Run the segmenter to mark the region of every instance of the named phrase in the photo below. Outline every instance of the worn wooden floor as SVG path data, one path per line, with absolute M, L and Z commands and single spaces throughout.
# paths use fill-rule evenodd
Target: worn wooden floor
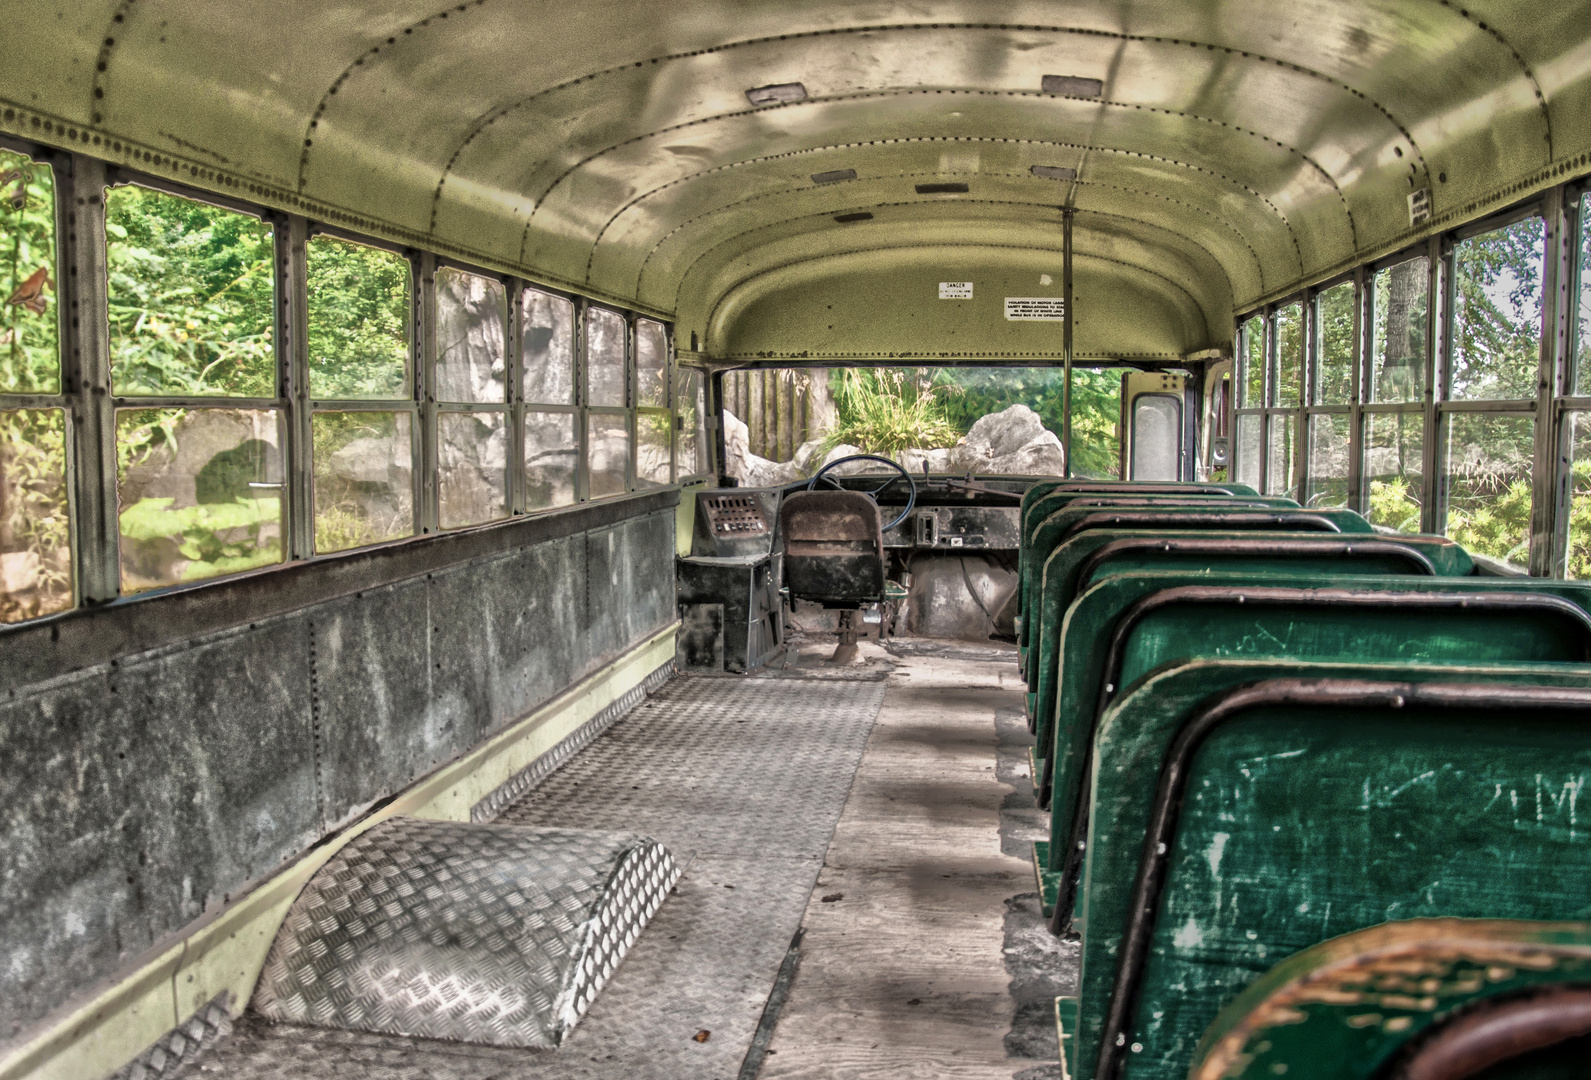
M 1020 707 L 1020 684 L 1014 664 L 919 655 L 899 659 L 806 914 L 800 967 L 783 1006 L 760 1076 L 764 1080 L 871 1078 L 984 1078 L 1005 1080 L 1040 1063 L 1008 1056 L 1004 1041 L 1014 1013 L 1003 949 L 1006 900 L 1033 888 L 1025 861 L 1001 853 L 999 809 L 1010 788 L 996 779 L 995 709 Z

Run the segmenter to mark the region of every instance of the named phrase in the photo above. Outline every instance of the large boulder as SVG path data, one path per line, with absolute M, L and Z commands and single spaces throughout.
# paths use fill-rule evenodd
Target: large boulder
M 1038 415 L 1026 405 L 1015 404 L 999 412 L 983 416 L 974 423 L 966 436 L 955 448 L 951 459 L 956 470 L 987 474 L 1045 475 L 1064 473 L 1065 457 L 1059 438 L 1044 426 Z
M 777 463 L 752 453 L 749 448 L 749 430 L 746 424 L 726 409 L 724 413 L 725 453 L 725 473 L 736 478 L 743 487 L 773 487 L 790 483 L 803 476 L 801 468 L 796 461 Z

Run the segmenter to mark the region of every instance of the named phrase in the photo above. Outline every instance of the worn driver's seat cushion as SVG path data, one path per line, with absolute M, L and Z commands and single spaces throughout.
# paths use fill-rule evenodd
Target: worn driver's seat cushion
M 784 555 L 784 580 L 792 598 L 821 603 L 830 607 L 854 608 L 883 599 L 885 584 L 881 514 L 878 505 L 867 494 L 849 491 L 801 491 L 787 496 L 780 507 L 780 521 Z

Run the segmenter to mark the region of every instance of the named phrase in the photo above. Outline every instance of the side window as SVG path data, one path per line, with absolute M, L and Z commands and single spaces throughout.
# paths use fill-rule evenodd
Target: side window
M 408 259 L 397 253 L 326 236 L 314 236 L 307 244 L 308 373 L 312 399 L 314 550 L 321 554 L 409 536 L 414 532 L 414 433 L 417 416 L 411 393 L 411 267 Z
M 0 624 L 48 615 L 72 605 L 71 536 L 66 470 L 66 415 L 60 368 L 55 221 L 55 189 L 50 165 L 0 149 L 0 335 Z
M 128 186 L 109 191 L 106 201 L 112 384 L 118 397 L 144 399 L 115 413 L 122 590 L 127 593 L 279 563 L 283 558 L 283 439 L 281 410 L 258 402 L 276 398 L 274 339 L 274 229 L 259 217 L 142 187 Z
M 520 308 L 522 351 L 521 363 L 524 406 L 523 458 L 525 474 L 526 509 L 534 511 L 575 503 L 578 448 L 578 416 L 575 399 L 574 340 L 574 305 L 570 300 L 533 289 L 522 292 Z
M 434 379 L 437 408 L 437 496 L 439 524 L 444 530 L 497 520 L 507 515 L 508 425 L 506 407 L 506 291 L 502 281 L 444 266 L 436 271 L 436 359 Z

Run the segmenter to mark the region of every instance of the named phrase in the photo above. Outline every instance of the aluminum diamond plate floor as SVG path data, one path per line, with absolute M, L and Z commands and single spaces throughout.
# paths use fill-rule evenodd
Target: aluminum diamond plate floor
M 582 1021 L 558 1050 L 507 1049 L 271 1024 L 250 1014 L 237 1022 L 232 1033 L 173 1075 L 267 1080 L 329 1077 L 368 1080 L 488 1080 L 619 1077 L 625 1080 L 735 1080 L 801 917 L 883 698 L 883 682 L 679 677 L 495 818 L 501 823 L 636 832 L 654 837 L 688 865 L 685 874 Z

